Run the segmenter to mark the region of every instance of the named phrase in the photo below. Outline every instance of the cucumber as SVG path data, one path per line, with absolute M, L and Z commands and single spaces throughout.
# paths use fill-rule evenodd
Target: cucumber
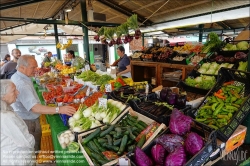
M 135 140 L 136 137 L 133 135 L 131 128 L 128 129 L 129 133 L 129 136 L 131 140 Z
M 130 121 L 135 122 L 133 123 L 137 122 L 137 118 L 139 117 L 134 118 L 134 116 L 132 116 L 129 114 L 128 113 L 127 117 Z
M 120 138 L 121 139 L 113 140 L 113 145 L 115 146 L 120 145 L 122 139 Z
M 116 126 L 112 125 L 107 129 L 105 130 L 100 133 L 100 137 L 103 137 L 114 129 L 114 127 Z
M 121 136 L 122 135 L 122 131 L 120 127 L 116 127 L 115 130 L 117 133 L 116 134 L 117 136 Z
M 112 150 L 116 152 L 118 152 L 119 148 L 118 146 L 109 145 L 107 144 L 103 144 L 104 147 L 110 150 Z
M 89 141 L 87 144 L 87 145 L 92 151 L 96 153 L 100 153 L 102 151 L 99 151 L 98 147 L 95 145 L 93 141 Z
M 145 129 L 148 125 L 146 123 L 140 120 L 139 119 L 138 124 L 144 127 Z
M 117 134 L 116 131 L 112 131 L 108 134 L 115 135 Z
M 97 139 L 100 144 L 105 143 L 109 142 L 108 141 L 107 139 L 103 138 L 99 138 Z
M 93 158 L 91 158 L 92 162 L 93 162 L 94 166 L 101 166 L 97 160 Z
M 117 153 L 118 155 L 122 155 L 123 154 L 128 140 L 128 136 L 126 135 L 124 135 L 121 142 L 119 150 Z
M 141 131 L 145 129 L 145 128 L 138 123 L 133 124 L 139 129 L 137 130 L 140 130 Z
M 90 158 L 92 154 L 91 155 L 91 150 L 85 145 L 83 145 L 83 147 L 86 152 L 89 156 Z
M 101 156 L 97 153 L 93 153 L 93 151 L 91 154 L 93 158 L 99 162 L 99 163 L 103 165 L 104 164 L 108 163 L 109 161 Z
M 128 130 L 123 133 L 125 135 L 129 135 L 129 131 Z
M 98 127 L 94 132 L 89 135 L 83 140 L 82 144 L 86 144 L 87 143 L 94 138 L 98 136 L 101 131 L 100 127 L 99 129 Z
M 127 122 L 130 126 L 134 126 L 136 123 L 135 124 L 132 120 L 131 122 L 128 118 L 126 120 Z
M 95 144 L 99 150 L 99 151 L 103 152 L 107 150 L 105 149 L 100 145 L 102 144 L 99 144 L 98 140 L 96 138 L 93 140 Z
M 134 140 L 129 139 L 127 143 L 127 145 L 132 145 L 134 142 Z
M 138 129 L 138 128 L 134 126 L 130 129 L 133 131 L 139 130 Z
M 109 146 L 110 145 L 112 145 L 112 137 L 111 136 L 107 134 L 105 137 L 107 138 Z
M 137 145 L 140 149 L 142 146 L 143 146 L 146 141 L 146 135 L 144 133 L 138 142 Z
M 136 131 L 131 132 L 136 136 L 138 136 L 140 133 Z

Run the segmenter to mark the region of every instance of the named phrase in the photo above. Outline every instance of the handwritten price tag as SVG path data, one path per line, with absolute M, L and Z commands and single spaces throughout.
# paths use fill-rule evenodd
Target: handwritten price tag
M 106 108 L 107 108 L 107 99 L 105 98 L 100 98 L 98 99 L 99 101 L 99 107 Z
M 90 66 L 89 65 L 85 65 L 85 70 L 87 70 L 85 71 L 90 70 Z
M 89 86 L 86 92 L 86 96 L 89 96 L 90 94 L 90 88 Z
M 105 87 L 105 91 L 107 92 L 111 92 L 112 91 L 112 87 L 111 84 L 106 84 Z

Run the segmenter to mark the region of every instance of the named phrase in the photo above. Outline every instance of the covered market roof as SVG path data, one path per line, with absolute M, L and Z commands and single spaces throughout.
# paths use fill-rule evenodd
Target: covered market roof
M 82 26 L 87 25 L 91 30 L 95 30 L 95 27 L 106 26 L 115 26 L 125 22 L 132 14 L 137 14 L 141 30 L 145 32 L 159 31 L 159 34 L 174 35 L 181 35 L 197 33 L 202 29 L 203 32 L 218 31 L 221 33 L 232 32 L 243 29 L 249 24 L 250 16 L 250 5 L 249 0 L 242 0 L 238 1 L 228 0 L 152 0 L 21 0 L 0 0 L 0 21 L 1 43 L 6 43 L 13 40 L 27 36 L 27 34 L 34 34 L 38 32 L 43 32 L 46 25 L 54 24 L 58 24 L 58 27 L 68 34 L 76 34 L 83 35 L 82 30 Z M 81 5 L 86 6 L 88 11 L 92 8 L 94 12 L 105 14 L 106 20 L 102 22 L 83 22 L 82 16 Z M 71 7 L 72 11 L 68 13 L 68 25 L 65 25 L 65 22 L 60 20 L 55 20 L 62 17 L 62 12 Z M 82 1 L 87 3 L 85 4 L 80 2 Z M 197 26 L 202 24 L 202 27 Z

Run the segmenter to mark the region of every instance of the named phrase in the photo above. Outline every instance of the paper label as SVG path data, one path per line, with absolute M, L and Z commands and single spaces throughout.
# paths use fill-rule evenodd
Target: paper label
M 89 96 L 90 94 L 90 88 L 89 86 L 86 92 L 86 96 Z
M 111 84 L 106 84 L 105 87 L 105 92 L 111 92 L 112 91 L 112 87 Z
M 105 98 L 100 98 L 98 99 L 99 101 L 99 107 L 106 108 L 107 108 L 107 99 Z
M 90 70 L 90 66 L 89 65 L 85 65 L 85 70 L 87 70 L 85 71 Z
M 127 158 L 122 157 L 118 159 L 118 162 L 120 166 L 130 166 L 129 161 Z

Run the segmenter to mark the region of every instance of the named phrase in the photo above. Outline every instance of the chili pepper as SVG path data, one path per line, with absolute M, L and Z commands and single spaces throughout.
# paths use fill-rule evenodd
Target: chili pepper
M 221 99 L 227 99 L 225 97 L 220 95 L 221 94 L 215 93 L 214 92 L 214 96 L 215 96 Z
M 241 105 L 243 103 L 244 99 L 240 98 L 241 99 L 238 99 L 233 103 Z
M 222 89 L 220 89 L 215 93 L 219 94 L 223 92 Z
M 231 105 L 236 107 L 239 108 L 240 108 L 240 105 L 232 103 Z
M 225 102 L 227 103 L 231 102 L 231 97 L 230 96 L 226 98 Z
M 223 118 L 227 119 L 230 118 L 226 115 L 217 114 L 217 118 L 221 118 L 219 119 Z
M 231 118 L 232 117 L 232 113 L 228 113 L 228 117 Z
M 234 111 L 238 110 L 238 108 L 234 106 L 228 105 L 226 105 L 226 109 L 231 110 L 236 110 Z
M 223 83 L 223 86 L 230 85 L 231 85 L 235 82 L 234 81 L 231 81 Z
M 217 115 L 224 105 L 224 103 L 220 103 L 220 104 L 213 113 L 213 115 Z
M 212 109 L 212 106 L 204 106 L 202 107 L 200 108 L 202 109 Z
M 231 96 L 230 102 L 232 103 L 237 100 L 237 97 L 233 96 L 232 98 Z
M 222 87 L 221 89 L 223 93 L 227 93 L 226 89 L 224 88 L 226 87 Z
M 226 112 L 223 110 L 221 111 L 224 111 L 219 113 L 222 115 L 228 115 L 228 112 Z
M 121 77 L 119 77 L 115 80 L 117 80 L 117 82 L 121 83 L 122 86 L 126 85 L 126 84 Z
M 217 102 L 212 105 L 212 110 L 215 111 L 217 105 L 219 105 L 219 102 Z
M 224 101 L 222 99 L 218 98 L 217 99 L 219 103 L 224 103 Z
M 217 126 L 213 125 L 208 125 L 208 126 L 217 130 L 219 128 Z
M 202 118 L 196 118 L 195 120 L 199 122 L 202 122 L 206 120 L 205 118 L 201 119 Z
M 236 91 L 230 90 L 230 91 L 235 97 L 240 98 L 240 96 Z
M 218 101 L 216 97 L 214 96 L 212 96 L 212 102 L 217 102 Z

